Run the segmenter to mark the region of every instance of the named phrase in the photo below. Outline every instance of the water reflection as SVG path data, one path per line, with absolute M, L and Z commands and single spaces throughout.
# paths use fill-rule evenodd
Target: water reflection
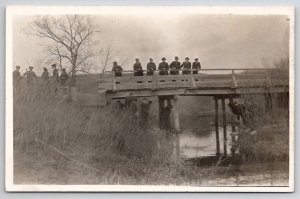
M 180 155 L 187 158 L 191 158 L 207 156 L 212 156 L 216 154 L 216 137 L 215 130 L 211 130 L 207 133 L 208 132 L 203 132 L 201 133 L 192 131 L 187 129 L 182 133 L 179 135 Z M 231 128 L 227 128 L 227 154 L 230 154 L 231 142 L 232 142 L 231 133 L 232 133 Z M 223 128 L 219 127 L 220 149 L 221 155 L 223 152 L 224 147 L 223 140 Z

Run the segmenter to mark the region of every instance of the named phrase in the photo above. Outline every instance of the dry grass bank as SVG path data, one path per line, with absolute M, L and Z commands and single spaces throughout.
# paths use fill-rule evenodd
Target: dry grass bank
M 138 125 L 138 121 L 130 112 L 120 111 L 112 106 L 100 108 L 90 108 L 75 106 L 68 102 L 68 95 L 56 95 L 52 89 L 40 84 L 29 90 L 24 87 L 15 91 L 14 96 L 14 183 L 71 184 L 180 184 L 192 182 L 200 185 L 202 177 L 201 169 L 193 166 L 187 166 L 182 162 L 174 161 L 172 139 L 166 137 L 164 132 L 155 133 L 142 131 Z M 45 88 L 50 89 L 46 93 Z

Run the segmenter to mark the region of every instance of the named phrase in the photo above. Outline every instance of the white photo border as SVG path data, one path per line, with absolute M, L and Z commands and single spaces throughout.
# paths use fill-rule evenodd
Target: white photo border
M 6 191 L 15 192 L 107 192 L 294 192 L 294 131 L 295 127 L 294 120 L 295 115 L 294 111 L 295 95 L 295 70 L 294 66 L 295 50 L 295 11 L 294 7 L 287 6 L 283 7 L 267 7 L 237 6 L 233 7 L 201 6 L 7 6 L 6 11 L 6 86 L 5 107 L 6 111 L 5 132 L 5 181 Z M 119 15 L 152 15 L 154 10 L 156 14 L 161 13 L 160 15 L 174 13 L 175 9 L 177 14 L 209 14 L 258 15 L 288 15 L 290 19 L 289 60 L 289 96 L 290 100 L 289 107 L 289 180 L 289 186 L 277 186 L 273 187 L 257 186 L 231 186 L 209 187 L 175 186 L 155 186 L 133 185 L 40 185 L 36 184 L 24 185 L 17 185 L 13 183 L 13 104 L 12 73 L 13 67 L 11 67 L 13 63 L 13 17 L 17 15 L 31 16 L 32 15 L 54 15 L 71 14 L 94 15 L 118 14 Z

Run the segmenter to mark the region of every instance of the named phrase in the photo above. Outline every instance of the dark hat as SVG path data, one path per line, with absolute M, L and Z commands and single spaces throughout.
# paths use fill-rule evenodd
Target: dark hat
M 186 57 L 185 60 L 190 58 L 188 57 Z
M 140 59 L 138 58 L 134 59 L 137 61 Z
M 166 60 L 165 56 L 164 58 L 163 56 L 162 60 Z
M 16 68 L 20 68 L 19 64 L 18 66 L 17 64 Z
M 29 66 L 29 68 L 33 68 L 33 66 Z
M 153 60 L 151 57 L 150 60 Z
M 55 67 L 56 67 L 56 64 L 53 64 L 50 66 Z
M 179 59 L 178 56 L 175 56 L 175 59 Z
M 113 64 L 117 64 L 117 61 L 113 61 Z
M 197 58 L 193 59 L 196 61 L 199 59 Z

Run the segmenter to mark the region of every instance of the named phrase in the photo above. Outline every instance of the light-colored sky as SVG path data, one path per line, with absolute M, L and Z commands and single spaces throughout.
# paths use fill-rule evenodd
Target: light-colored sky
M 96 48 L 100 49 L 111 40 L 116 49 L 120 50 L 116 60 L 128 57 L 128 62 L 124 68 L 130 70 L 136 57 L 140 58 L 143 68 L 151 56 L 158 65 L 162 57 L 166 57 L 169 64 L 174 58 L 174 56 L 179 56 L 181 62 L 187 56 L 192 59 L 198 56 L 203 68 L 234 68 L 263 67 L 262 62 L 263 59 L 271 62 L 279 58 L 284 52 L 288 52 L 289 46 L 289 21 L 287 16 L 279 15 L 203 15 L 179 15 L 161 16 L 154 13 L 153 16 L 119 15 L 102 15 L 94 16 L 95 23 L 103 30 L 96 36 L 99 41 Z M 35 37 L 24 34 L 24 29 L 29 28 L 28 24 L 32 19 L 32 17 L 27 17 L 19 16 L 14 18 L 13 31 L 13 65 L 20 65 L 23 72 L 28 65 L 33 65 L 39 75 L 41 72 L 41 67 L 45 66 L 51 68 L 45 62 L 44 58 L 46 54 L 43 50 L 44 41 Z M 94 67 L 101 67 L 100 61 L 94 58 Z

